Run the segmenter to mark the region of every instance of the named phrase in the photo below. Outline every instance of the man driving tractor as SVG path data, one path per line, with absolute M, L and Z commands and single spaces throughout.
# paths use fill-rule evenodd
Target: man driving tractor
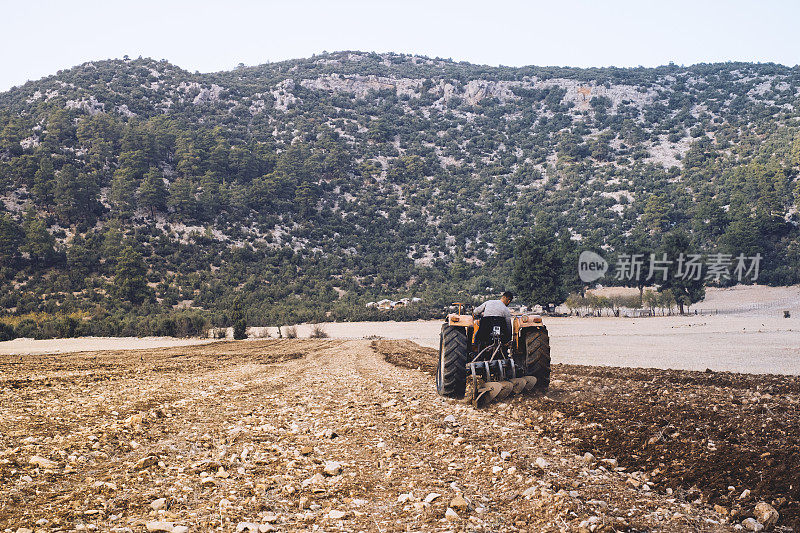
M 512 317 L 508 307 L 513 299 L 513 294 L 507 290 L 501 295 L 500 299 L 494 300 L 488 300 L 473 310 L 473 316 L 480 319 L 480 323 L 478 328 L 476 341 L 482 346 L 491 342 L 489 337 L 494 326 L 499 326 L 501 329 L 501 339 L 504 344 L 510 342 L 512 338 Z

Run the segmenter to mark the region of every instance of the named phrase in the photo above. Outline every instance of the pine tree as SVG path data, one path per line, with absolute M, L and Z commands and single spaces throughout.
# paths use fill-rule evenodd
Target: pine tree
M 182 177 L 175 180 L 171 185 L 169 191 L 168 205 L 172 208 L 178 219 L 193 218 L 196 212 L 196 207 L 195 188 L 192 181 Z
M 669 203 L 666 196 L 653 194 L 647 200 L 641 218 L 642 224 L 653 234 L 659 234 L 666 230 L 669 224 Z
M 37 205 L 43 207 L 51 205 L 53 200 L 53 192 L 54 170 L 51 158 L 50 156 L 42 156 L 39 162 L 39 167 L 34 176 L 33 187 L 31 191 L 36 200 Z
M 552 231 L 537 227 L 518 242 L 514 259 L 514 278 L 516 286 L 522 299 L 546 308 L 551 304 L 558 305 L 565 301 L 568 295 L 567 266 L 564 261 L 564 251 Z
M 219 212 L 220 206 L 220 190 L 219 181 L 213 173 L 207 172 L 203 177 L 201 181 L 201 191 L 199 200 L 200 210 L 204 219 L 209 220 L 213 220 Z
M 47 230 L 46 222 L 40 217 L 39 217 L 33 208 L 29 208 L 25 215 L 23 227 L 25 238 L 22 251 L 28 253 L 31 261 L 35 264 L 42 266 L 48 266 L 52 264 L 56 258 L 55 241 L 51 234 Z
M 15 220 L 8 214 L 3 214 L 0 218 L 0 267 L 8 267 L 13 261 L 17 259 L 20 247 L 24 241 L 24 234 L 22 230 Z
M 134 304 L 139 304 L 152 299 L 152 291 L 147 284 L 147 265 L 141 255 L 132 246 L 128 245 L 123 250 L 118 259 L 114 280 L 114 292 L 117 297 L 123 300 L 128 301 Z
M 123 248 L 123 234 L 120 229 L 118 220 L 112 220 L 105 229 L 102 239 L 102 244 L 100 248 L 102 257 L 105 258 L 104 272 L 107 274 L 113 273 L 116 267 L 117 259 L 121 256 Z
M 76 235 L 67 250 L 66 261 L 67 273 L 73 283 L 75 288 L 80 289 L 84 287 L 86 278 L 89 276 L 92 263 L 92 255 L 87 248 L 85 240 L 80 235 Z
M 246 329 L 247 327 L 245 315 L 242 304 L 241 299 L 238 297 L 234 303 L 234 307 L 232 315 L 233 325 L 233 337 L 237 340 L 242 340 L 247 338 Z
M 198 151 L 194 144 L 188 135 L 182 135 L 176 140 L 175 156 L 177 163 L 177 170 L 182 176 L 187 178 L 198 175 L 200 172 L 201 159 Z
M 667 278 L 662 284 L 659 290 L 663 291 L 670 290 L 680 310 L 680 314 L 684 313 L 685 308 L 705 298 L 705 282 L 701 275 L 698 279 L 693 279 L 697 276 L 687 275 L 687 266 L 678 264 L 682 253 L 684 261 L 688 260 L 688 256 L 694 252 L 688 234 L 681 230 L 675 230 L 665 235 L 662 253 L 666 253 L 667 259 L 671 261 Z M 684 272 L 678 271 L 679 266 Z M 660 258 L 664 256 L 659 254 Z
M 57 175 L 53 192 L 53 196 L 55 207 L 55 211 L 62 223 L 68 224 L 72 221 L 80 214 L 81 210 L 78 200 L 79 192 L 76 180 L 77 176 L 73 165 L 65 165 Z
M 164 183 L 162 174 L 155 168 L 151 167 L 150 171 L 146 174 L 138 190 L 138 196 L 139 206 L 150 211 L 152 217 L 154 218 L 157 210 L 162 212 L 166 209 L 167 201 L 167 192 Z
M 111 189 L 109 197 L 115 208 L 115 214 L 122 218 L 127 218 L 133 215 L 135 207 L 135 192 L 137 188 L 137 182 L 133 172 L 123 167 L 118 169 L 114 173 L 111 185 Z
M 55 204 L 55 211 L 62 223 L 69 224 L 81 220 L 86 220 L 92 217 L 98 210 L 100 189 L 94 174 L 77 173 L 72 165 L 65 165 L 61 170 L 56 178 L 53 193 Z
M 24 152 L 20 143 L 24 136 L 22 122 L 20 119 L 11 119 L 5 126 L 0 133 L 0 150 L 9 152 L 10 155 L 17 156 Z

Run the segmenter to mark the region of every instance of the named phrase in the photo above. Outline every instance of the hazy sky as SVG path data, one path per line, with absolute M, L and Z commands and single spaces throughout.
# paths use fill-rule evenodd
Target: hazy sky
M 735 60 L 783 63 L 792 67 L 800 62 L 800 0 L 681 0 L 537 1 L 519 2 L 499 0 L 314 1 L 310 0 L 276 1 L 180 1 L 0 0 L 0 91 L 90 60 L 142 56 L 168 60 L 188 70 L 205 72 L 230 69 L 241 63 L 252 65 L 338 50 L 389 51 L 420 54 L 493 65 L 630 66 L 655 66 L 673 61 L 678 64 Z

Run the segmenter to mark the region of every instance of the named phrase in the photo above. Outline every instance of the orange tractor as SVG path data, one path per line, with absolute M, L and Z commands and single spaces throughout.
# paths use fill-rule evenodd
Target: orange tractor
M 516 315 L 512 319 L 513 332 L 510 342 L 503 342 L 500 327 L 486 319 L 480 319 L 469 314 L 463 314 L 463 303 L 454 303 L 459 312 L 449 314 L 441 328 L 439 358 L 436 376 L 437 393 L 442 396 L 460 399 L 466 397 L 475 407 L 480 407 L 493 400 L 500 400 L 511 394 L 537 389 L 547 390 L 550 380 L 550 350 L 548 332 L 539 315 L 529 314 Z M 480 327 L 491 327 L 492 331 L 477 335 Z

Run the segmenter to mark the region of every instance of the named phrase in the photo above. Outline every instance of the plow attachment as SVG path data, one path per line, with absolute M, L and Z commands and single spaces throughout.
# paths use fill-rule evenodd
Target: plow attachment
M 534 389 L 537 381 L 534 376 L 524 376 L 520 369 L 516 366 L 512 358 L 486 361 L 474 361 L 467 364 L 467 372 L 466 399 L 475 407 L 480 408 L 495 400 L 499 401 L 506 398 L 512 394 L 517 394 Z

